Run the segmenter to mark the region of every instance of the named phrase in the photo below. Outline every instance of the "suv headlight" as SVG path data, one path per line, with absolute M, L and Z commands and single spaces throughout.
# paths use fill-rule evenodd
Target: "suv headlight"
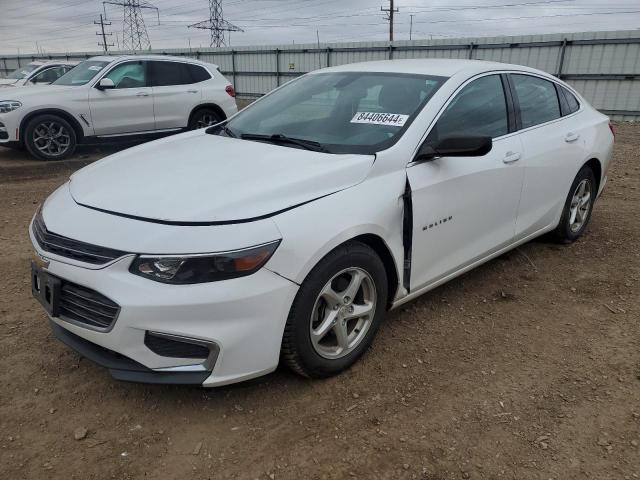
M 12 111 L 22 106 L 21 102 L 13 100 L 3 100 L 5 101 L 0 101 L 0 113 L 7 113 Z
M 269 243 L 241 250 L 211 254 L 176 256 L 167 256 L 139 255 L 132 263 L 129 269 L 131 273 L 159 282 L 173 284 L 193 284 L 217 281 L 246 276 L 254 273 L 266 263 L 280 244 L 280 239 Z

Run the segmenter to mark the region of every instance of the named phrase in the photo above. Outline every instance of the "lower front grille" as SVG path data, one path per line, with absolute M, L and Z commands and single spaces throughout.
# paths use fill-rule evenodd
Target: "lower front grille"
M 119 305 L 111 300 L 95 291 L 63 280 L 60 291 L 59 306 L 59 317 L 65 320 L 95 329 L 105 331 L 110 329 L 115 321 L 120 309 Z

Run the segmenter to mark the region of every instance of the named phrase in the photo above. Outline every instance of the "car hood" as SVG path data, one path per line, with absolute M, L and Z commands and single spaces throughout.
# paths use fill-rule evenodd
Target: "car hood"
M 54 99 L 61 93 L 76 89 L 76 86 L 67 86 L 46 84 L 48 85 L 40 85 L 28 86 L 20 85 L 14 90 L 12 90 L 12 95 L 11 100 L 15 100 L 30 99 L 31 97 L 46 96 Z
M 78 204 L 103 211 L 146 220 L 181 224 L 210 224 L 249 221 L 271 215 L 350 187 L 364 180 L 375 158 L 371 155 L 334 155 L 258 142 L 206 134 L 203 129 L 152 142 L 117 153 L 80 170 L 71 177 L 70 186 L 71 195 Z
M 0 79 L 0 86 L 6 86 L 11 85 L 17 82 L 17 80 L 16 79 L 2 78 L 4 79 Z

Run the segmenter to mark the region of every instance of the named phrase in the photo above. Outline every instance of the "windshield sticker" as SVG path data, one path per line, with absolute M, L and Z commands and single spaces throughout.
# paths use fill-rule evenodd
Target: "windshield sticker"
M 98 65 L 96 65 L 88 67 L 88 70 L 96 71 L 100 71 L 103 67 Z
M 402 127 L 408 119 L 410 115 L 387 113 L 365 112 L 357 112 L 349 123 L 373 124 L 378 125 L 386 125 Z

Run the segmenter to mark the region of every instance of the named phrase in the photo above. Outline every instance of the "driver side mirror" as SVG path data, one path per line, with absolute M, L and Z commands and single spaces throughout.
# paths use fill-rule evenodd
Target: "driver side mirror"
M 481 136 L 461 136 L 459 137 L 446 137 L 434 143 L 425 141 L 420 148 L 416 156 L 415 161 L 430 161 L 437 157 L 464 157 L 483 156 L 490 152 L 492 148 L 492 138 Z
M 115 88 L 115 84 L 114 84 L 113 80 L 112 80 L 108 78 L 102 78 L 99 82 L 97 86 L 98 89 L 102 90 L 107 89 L 111 89 Z

